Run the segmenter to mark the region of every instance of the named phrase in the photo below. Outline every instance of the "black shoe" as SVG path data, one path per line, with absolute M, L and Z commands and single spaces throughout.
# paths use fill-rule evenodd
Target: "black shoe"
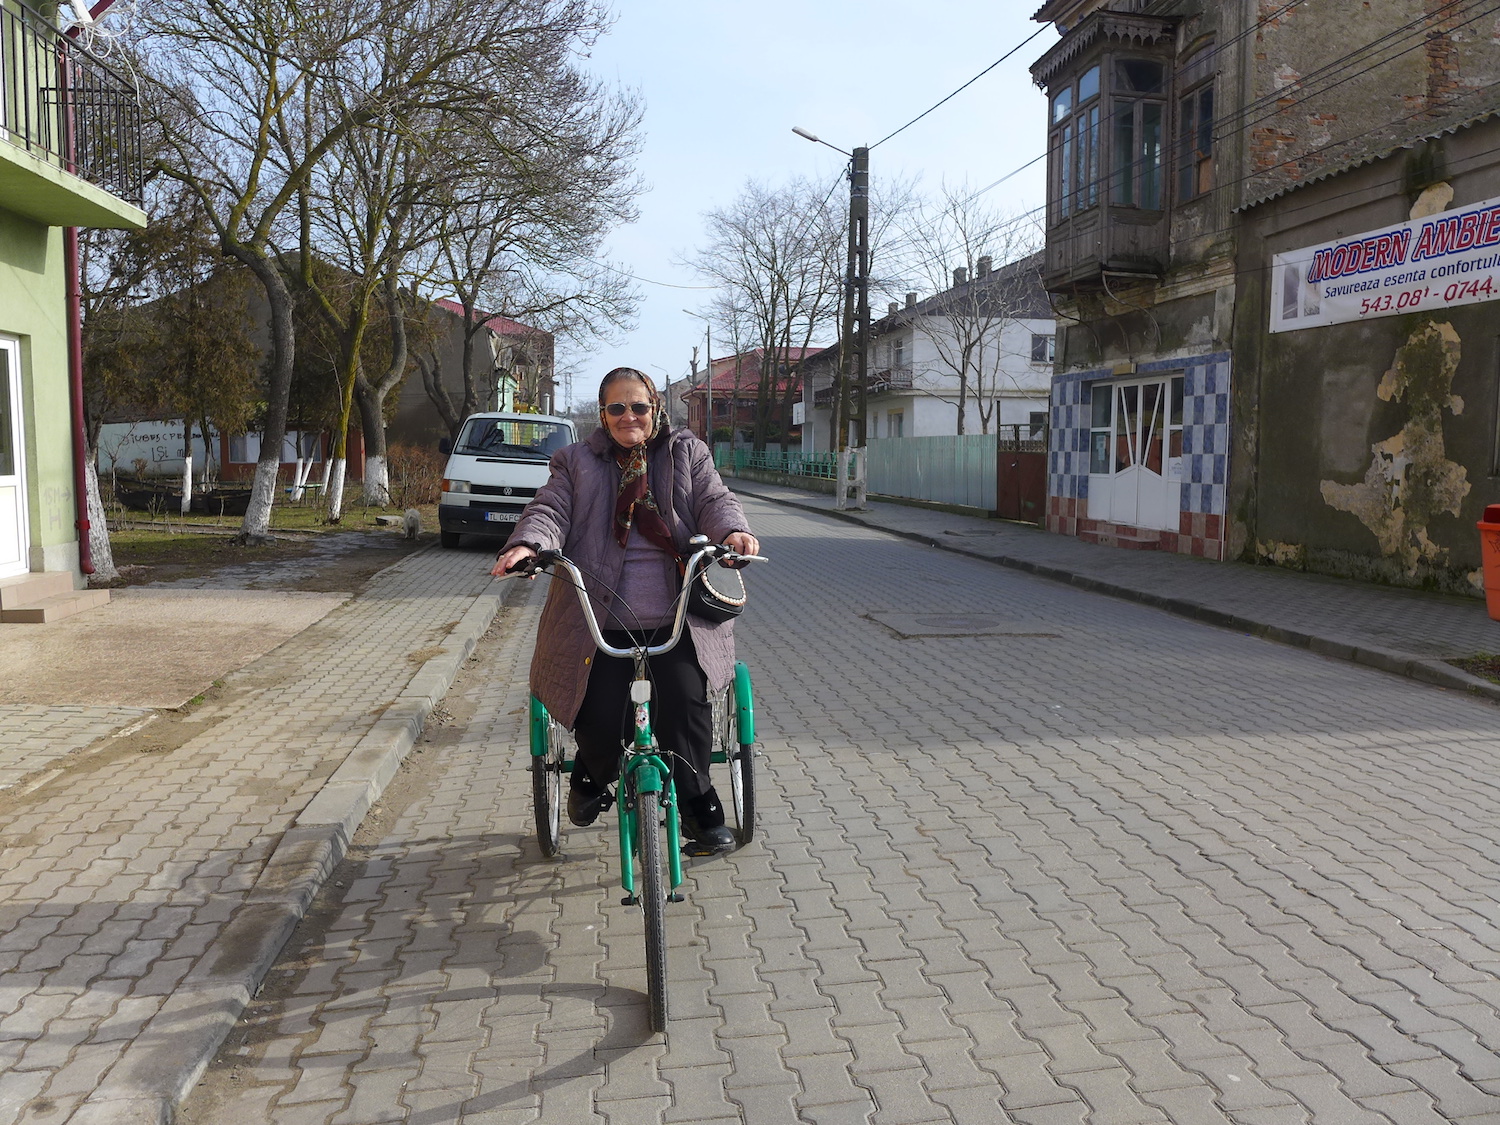
M 567 812 L 569 820 L 575 827 L 586 827 L 593 824 L 613 803 L 613 794 L 607 789 L 595 792 L 574 784 L 570 786 L 567 801 Z
M 681 816 L 683 832 L 691 842 L 686 849 L 692 855 L 705 855 L 720 854 L 734 850 L 737 842 L 731 830 L 726 827 L 723 809 L 716 792 L 712 788 L 706 793 L 684 801 Z
M 723 825 L 705 829 L 699 828 L 692 832 L 688 843 L 684 845 L 684 850 L 694 856 L 702 856 L 724 854 L 735 850 L 737 842 L 731 830 Z

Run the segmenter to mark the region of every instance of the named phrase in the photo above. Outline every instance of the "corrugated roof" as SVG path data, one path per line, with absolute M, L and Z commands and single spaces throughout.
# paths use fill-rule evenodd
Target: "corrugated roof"
M 1396 128 L 1364 134 L 1325 151 L 1332 154 L 1329 162 L 1310 175 L 1254 195 L 1239 206 L 1236 211 L 1244 211 L 1287 194 L 1300 188 L 1384 159 L 1403 149 L 1407 149 L 1444 135 L 1450 135 L 1500 115 L 1500 87 L 1487 87 L 1456 104 L 1454 117 L 1434 128 L 1429 121 L 1420 132 Z M 1273 176 L 1273 171 L 1262 175 Z

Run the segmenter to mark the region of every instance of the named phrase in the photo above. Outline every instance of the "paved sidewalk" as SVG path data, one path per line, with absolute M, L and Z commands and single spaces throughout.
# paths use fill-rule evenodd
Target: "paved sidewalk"
M 0 791 L 23 785 L 26 791 L 37 788 L 55 775 L 53 768 L 69 755 L 111 738 L 121 737 L 138 729 L 156 718 L 156 711 L 140 708 L 115 706 L 0 704 Z
M 1450 659 L 1500 651 L 1500 623 L 1489 619 L 1483 601 L 1386 587 L 1278 569 L 1100 546 L 1017 523 L 972 517 L 890 502 L 870 501 L 867 511 L 836 512 L 833 496 L 731 477 L 726 481 L 736 491 L 797 508 L 833 515 L 953 552 L 987 560 L 1093 591 L 1132 600 L 1198 620 L 1500 701 L 1500 686 L 1444 663 Z
M 121 738 L 7 793 L 0 814 L 0 1122 L 130 1125 L 165 1122 L 239 1016 L 298 919 L 496 613 L 505 590 L 490 581 L 488 552 L 426 550 L 380 573 L 359 596 L 227 678 L 222 688 L 189 715 L 158 718 L 139 747 Z M 24 741 L 34 767 L 149 715 L 126 708 L 8 708 L 5 742 Z M 187 727 L 161 750 L 153 737 L 173 722 Z

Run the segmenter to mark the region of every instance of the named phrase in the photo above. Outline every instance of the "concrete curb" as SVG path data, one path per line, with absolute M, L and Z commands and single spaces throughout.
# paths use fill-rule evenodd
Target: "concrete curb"
M 244 903 L 162 1007 L 136 1037 L 106 1079 L 70 1119 L 70 1125 L 168 1125 L 242 1015 L 313 900 L 344 855 L 359 824 L 393 778 L 429 717 L 494 619 L 510 591 L 492 587 L 478 597 L 444 641 L 442 652 L 425 662 L 394 701 L 318 791 L 280 841 Z
M 1088 576 L 1079 572 L 1010 555 L 986 553 L 955 544 L 944 543 L 922 533 L 891 528 L 855 512 L 832 510 L 819 505 L 759 492 L 752 488 L 739 488 L 742 478 L 727 478 L 727 485 L 766 501 L 835 518 L 963 556 L 997 564 L 1092 592 L 1135 602 L 1207 624 L 1236 631 L 1391 673 L 1432 685 L 1461 691 L 1500 703 L 1500 686 L 1440 661 L 1291 629 L 1250 618 L 1191 600 L 1167 596 Z

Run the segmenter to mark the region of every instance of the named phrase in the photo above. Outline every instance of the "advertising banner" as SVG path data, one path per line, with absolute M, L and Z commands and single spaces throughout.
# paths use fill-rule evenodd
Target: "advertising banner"
M 1435 311 L 1500 298 L 1500 197 L 1394 226 L 1273 256 L 1270 331 L 1280 332 L 1410 313 Z

